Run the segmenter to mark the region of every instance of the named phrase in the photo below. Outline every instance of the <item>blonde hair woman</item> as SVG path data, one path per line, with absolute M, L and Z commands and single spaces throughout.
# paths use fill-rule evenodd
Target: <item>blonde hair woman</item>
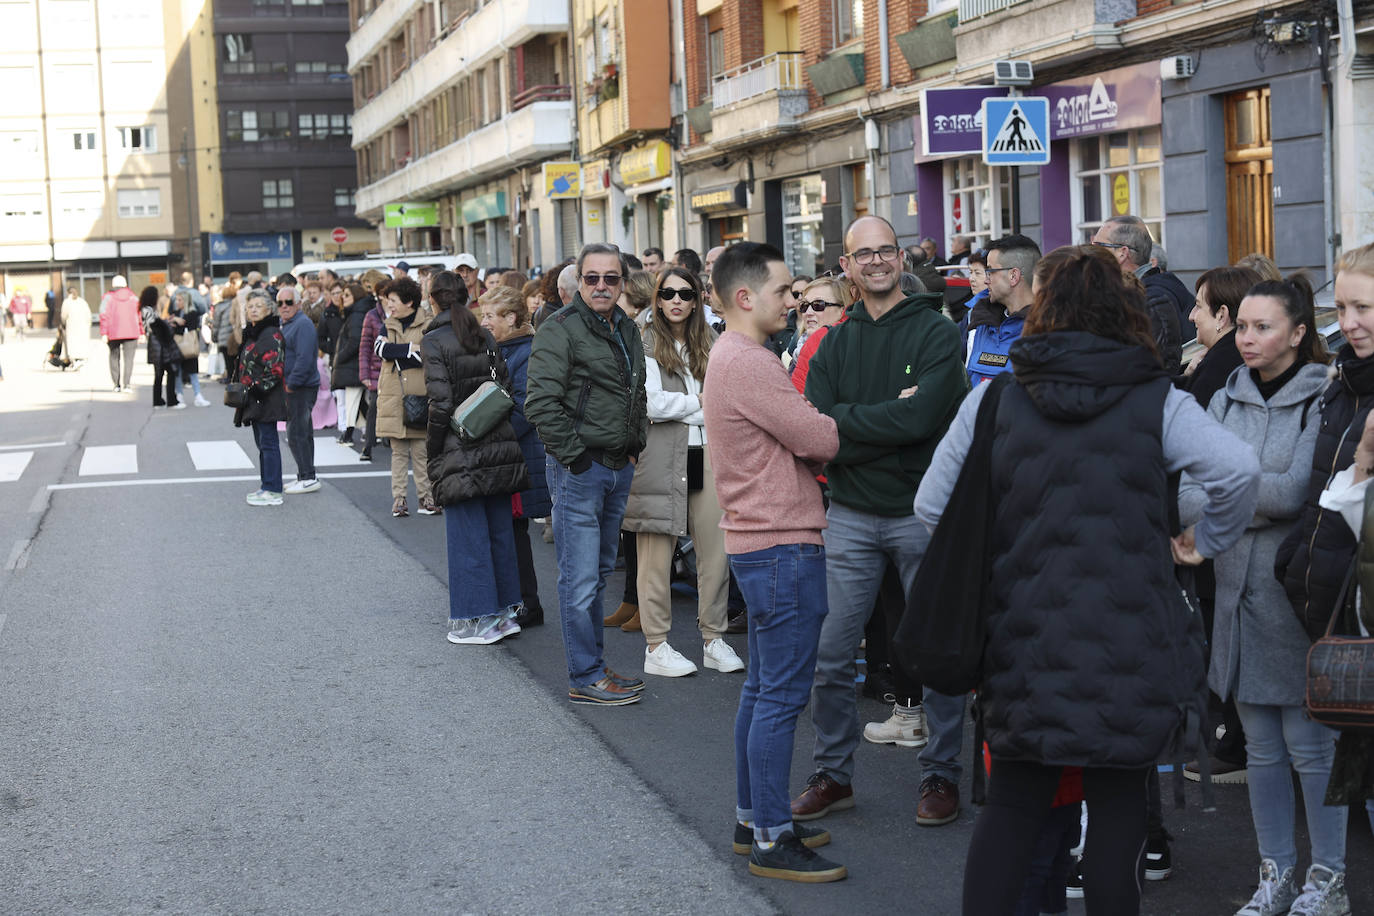
M 671 565 L 678 538 L 690 534 L 694 542 L 698 573 L 698 619 L 703 645 L 703 665 L 724 672 L 742 671 L 745 665 L 723 638 L 727 625 L 728 569 L 715 486 L 707 454 L 701 396 L 710 349 L 717 335 L 705 323 L 701 285 L 695 273 L 673 266 L 659 273 L 651 323 L 644 333 L 649 429 L 647 444 L 637 463 L 622 527 L 637 534 L 639 618 L 646 641 L 644 673 L 676 678 L 696 672 L 698 666 L 667 643 L 671 622 Z
M 807 284 L 798 300 L 798 331 L 790 370 L 793 383 L 799 392 L 804 392 L 810 360 L 830 327 L 842 321 L 853 300 L 851 284 L 843 280 L 829 277 L 820 277 Z

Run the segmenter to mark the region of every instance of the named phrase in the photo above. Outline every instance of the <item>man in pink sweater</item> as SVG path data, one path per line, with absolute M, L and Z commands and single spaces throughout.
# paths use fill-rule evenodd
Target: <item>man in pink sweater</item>
M 827 830 L 792 823 L 788 787 L 796 721 L 807 701 L 813 680 L 821 624 L 827 613 L 825 554 L 821 532 L 827 523 L 816 477 L 823 463 L 836 455 L 839 443 L 835 421 L 813 409 L 793 387 L 780 361 L 765 345 L 768 337 L 785 327 L 790 276 L 781 253 L 770 245 L 744 242 L 724 250 L 713 267 L 712 288 L 727 328 L 713 347 L 703 388 L 704 419 L 730 565 L 749 606 L 749 662 L 734 729 L 738 800 L 734 851 L 749 855 L 749 871 L 755 875 L 812 883 L 843 879 L 847 870 L 811 851 L 831 840 Z

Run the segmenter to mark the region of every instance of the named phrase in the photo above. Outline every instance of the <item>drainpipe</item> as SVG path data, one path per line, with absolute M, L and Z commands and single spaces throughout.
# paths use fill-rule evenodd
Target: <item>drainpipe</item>
M 881 88 L 885 90 L 891 88 L 891 74 L 889 48 L 888 0 L 877 0 L 877 10 L 879 31 Z M 1348 4 L 1352 0 L 1343 0 Z

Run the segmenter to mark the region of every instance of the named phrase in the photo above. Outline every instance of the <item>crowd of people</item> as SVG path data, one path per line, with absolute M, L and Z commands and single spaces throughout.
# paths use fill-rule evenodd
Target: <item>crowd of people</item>
M 1369 737 L 1335 731 L 1304 716 L 1305 652 L 1336 614 L 1362 534 L 1374 458 L 1374 245 L 1346 252 L 1333 280 L 1343 345 L 1332 355 L 1318 332 L 1311 284 L 1258 255 L 1204 272 L 1191 291 L 1173 274 L 1142 220 L 1124 215 L 1103 222 L 1090 243 L 1043 253 L 1032 238 L 1010 234 L 976 250 L 959 238 L 947 262 L 930 239 L 904 250 L 888 221 L 866 215 L 847 227 L 839 263 L 819 277 L 793 276 L 777 249 L 758 243 L 634 256 L 600 243 L 533 279 L 462 256 L 452 271 L 406 265 L 353 277 L 232 275 L 222 288 L 181 284 L 134 294 L 119 277 L 98 309 L 115 391 L 127 390 L 137 340 L 147 338 L 155 406 L 180 407 L 187 381 L 199 405 L 201 359 L 233 395 L 235 425 L 252 426 L 262 477 L 248 504 L 267 507 L 318 489 L 311 432 L 326 422 L 367 461 L 379 439 L 390 447 L 392 516 L 406 518 L 413 475 L 417 514 L 445 516 L 452 643 L 488 646 L 544 621 L 530 537 L 552 540 L 571 703 L 619 707 L 644 701 L 644 678 L 606 665 L 603 631 L 612 625 L 644 635 L 643 676 L 677 678 L 706 669 L 743 675 L 735 726 L 737 789 L 733 846 L 755 875 L 807 882 L 843 879 L 846 869 L 815 851 L 831 841 L 821 819 L 857 804 L 855 752 L 860 740 L 913 749 L 921 776 L 915 822 L 931 829 L 958 819 L 968 697 L 935 691 L 905 655 L 898 634 L 923 599 L 912 590 L 928 548 L 946 527 L 988 542 L 987 635 L 975 705 L 984 736 L 988 790 L 970 845 L 963 911 L 972 914 L 1064 913 L 1066 896 L 1084 896 L 1089 913 L 1138 913 L 1142 879 L 1166 879 L 1173 869 L 1156 765 L 1192 753 L 1188 778 L 1247 785 L 1260 860 L 1254 897 L 1236 916 L 1338 916 L 1351 912 L 1344 884 L 1346 807 L 1374 794 Z M 672 626 L 671 585 L 684 574 L 695 584 L 700 649 Z M 795 793 L 788 785 L 797 719 L 811 705 L 813 773 Z M 861 725 L 855 687 L 859 655 L 869 663 L 868 689 L 892 705 L 890 718 Z M 985 519 L 956 511 L 959 486 L 973 472 L 990 505 Z M 1305 868 L 1295 845 L 1295 769 L 1312 849 Z M 277 424 L 284 424 L 298 475 L 284 484 Z M 607 614 L 606 584 L 623 558 L 626 587 Z M 1210 709 L 1221 710 L 1220 740 L 1197 742 Z M 745 659 L 724 638 L 747 631 Z M 971 863 L 1000 862 L 997 882 Z

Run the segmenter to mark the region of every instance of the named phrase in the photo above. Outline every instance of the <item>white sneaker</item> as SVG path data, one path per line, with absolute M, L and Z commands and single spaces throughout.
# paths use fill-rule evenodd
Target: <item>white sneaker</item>
M 1289 913 L 1290 908 L 1299 895 L 1299 890 L 1294 880 L 1294 869 L 1291 865 L 1280 874 L 1276 862 L 1271 859 L 1264 859 L 1261 864 L 1259 886 L 1249 902 L 1236 912 L 1235 916 L 1282 916 Z
M 1350 916 L 1351 908 L 1345 885 L 1345 872 L 1336 873 L 1324 866 L 1313 864 L 1308 869 L 1302 891 L 1294 901 L 1289 911 L 1289 916 Z
M 316 479 L 312 478 L 310 479 L 297 479 L 288 484 L 284 488 L 284 493 L 288 495 L 296 495 L 315 492 L 321 489 L 321 483 Z
M 211 406 L 211 402 L 206 399 L 201 395 L 197 395 L 194 401 L 194 405 L 198 407 L 206 407 Z
M 865 739 L 872 743 L 897 745 L 903 747 L 921 747 L 927 744 L 927 737 L 925 731 L 925 719 L 922 707 L 918 706 L 910 708 L 894 705 L 892 717 L 883 722 L 873 722 L 866 724 L 863 734 Z
M 281 494 L 260 489 L 252 493 L 248 494 L 246 498 L 248 505 L 253 506 L 278 506 L 283 504 L 283 498 Z
M 693 674 L 697 672 L 697 666 L 674 649 L 665 641 L 654 650 L 650 651 L 646 645 L 644 668 L 645 673 L 669 677 L 679 677 Z
M 736 672 L 744 670 L 745 665 L 732 647 L 719 637 L 704 645 L 703 652 L 703 663 L 704 667 L 727 673 Z
M 185 401 L 178 401 L 178 404 L 172 405 L 170 409 L 179 410 L 186 409 L 187 405 Z

